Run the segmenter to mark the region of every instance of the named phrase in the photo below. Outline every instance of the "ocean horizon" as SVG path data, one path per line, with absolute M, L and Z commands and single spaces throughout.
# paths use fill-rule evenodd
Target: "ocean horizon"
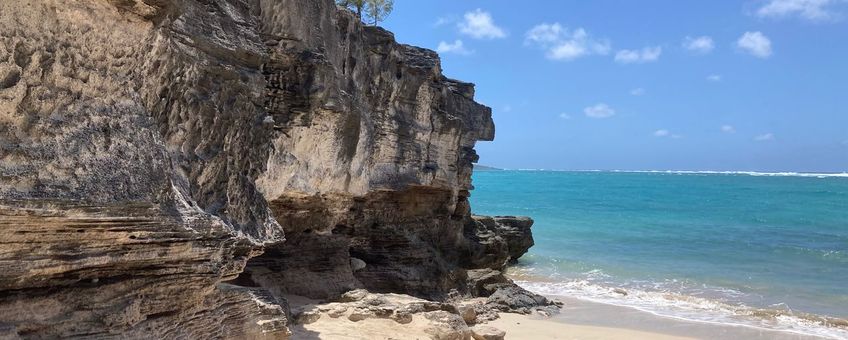
M 848 339 L 848 214 L 848 173 L 826 173 L 723 171 L 689 171 L 502 170 L 498 171 L 475 171 L 471 201 L 475 213 L 534 216 L 535 245 L 509 273 L 521 286 L 538 293 L 575 298 L 633 308 L 661 316 L 693 321 L 769 329 L 835 339 Z
M 622 169 L 557 169 L 535 168 L 518 168 L 514 169 L 475 165 L 475 172 L 486 171 L 540 171 L 563 172 L 599 172 L 622 173 L 655 173 L 678 174 L 711 174 L 734 175 L 765 176 L 808 177 L 848 177 L 848 171 L 835 171 L 831 172 L 827 171 L 768 171 L 744 170 L 673 170 L 669 169 L 663 170 L 640 170 L 634 169 L 630 170 Z M 484 167 L 480 169 L 476 167 Z

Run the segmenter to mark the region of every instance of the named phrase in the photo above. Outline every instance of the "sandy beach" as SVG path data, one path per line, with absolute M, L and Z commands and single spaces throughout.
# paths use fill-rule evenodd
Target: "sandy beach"
M 503 313 L 499 319 L 485 324 L 506 332 L 506 339 L 622 339 L 645 340 L 654 339 L 661 340 L 684 339 L 697 339 L 695 338 L 634 329 L 584 325 L 567 323 L 552 319 L 541 319 L 519 314 Z M 314 323 L 294 327 L 293 339 L 428 339 L 434 338 L 427 332 L 427 322 L 421 318 L 414 318 L 412 323 L 401 325 L 392 320 L 386 319 L 370 319 L 354 322 L 344 318 L 335 318 L 323 317 Z
M 624 328 L 584 325 L 561 322 L 554 319 L 540 319 L 517 314 L 503 313 L 500 318 L 489 323 L 493 327 L 506 331 L 508 339 L 589 339 L 593 340 L 608 339 L 632 339 L 636 340 L 663 339 L 695 339 L 695 338 Z
M 660 316 L 630 308 L 592 302 L 559 296 L 549 296 L 564 303 L 561 313 L 550 317 L 544 317 L 540 315 L 524 315 L 509 313 L 501 313 L 498 319 L 477 325 L 493 327 L 506 333 L 505 339 L 587 339 L 591 340 L 612 339 L 695 339 L 810 340 L 823 338 L 751 327 L 695 322 Z M 294 339 L 431 339 L 439 337 L 433 335 L 433 325 L 425 318 L 419 315 L 414 315 L 411 322 L 402 324 L 390 319 L 372 318 L 352 322 L 348 317 L 332 317 L 324 313 L 313 322 L 293 327 Z
M 507 332 L 507 339 L 747 339 L 810 340 L 823 338 L 743 326 L 736 326 L 689 321 L 660 316 L 630 308 L 591 302 L 560 296 L 549 296 L 565 303 L 562 312 L 547 319 L 503 313 L 500 319 L 488 323 Z
M 501 318 L 487 324 L 506 332 L 506 339 L 623 339 L 644 340 L 655 339 L 660 340 L 683 339 L 696 339 L 694 338 L 621 328 L 580 325 L 557 322 L 552 320 L 533 319 L 527 316 L 517 314 L 503 313 Z M 380 319 L 372 319 L 354 322 L 342 318 L 334 319 L 323 318 L 317 322 L 307 325 L 294 327 L 294 339 L 432 339 L 425 331 L 426 326 L 421 320 L 417 320 L 410 324 L 400 326 L 392 320 Z

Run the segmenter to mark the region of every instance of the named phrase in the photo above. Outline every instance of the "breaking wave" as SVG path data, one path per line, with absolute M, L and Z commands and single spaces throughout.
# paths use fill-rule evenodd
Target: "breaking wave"
M 653 284 L 657 291 L 617 287 L 596 283 L 591 279 L 581 279 L 564 282 L 531 281 L 520 275 L 515 282 L 528 290 L 544 295 L 562 296 L 600 303 L 632 308 L 660 316 L 690 321 L 736 326 L 742 326 L 836 339 L 848 339 L 848 320 L 792 311 L 786 304 L 773 305 L 768 308 L 757 308 L 713 299 L 681 294 L 662 289 L 666 285 L 661 283 Z M 722 289 L 721 294 L 727 296 L 744 294 L 731 289 Z M 596 270 L 584 274 L 591 277 L 604 276 L 602 272 Z
M 798 177 L 821 178 L 848 178 L 848 173 L 817 173 L 795 172 L 767 172 L 745 171 L 713 171 L 707 170 L 701 171 L 679 170 L 564 170 L 542 169 L 515 169 L 515 171 L 543 171 L 566 172 L 601 172 L 624 173 L 646 173 L 669 174 L 696 174 L 731 175 L 763 176 L 765 177 Z

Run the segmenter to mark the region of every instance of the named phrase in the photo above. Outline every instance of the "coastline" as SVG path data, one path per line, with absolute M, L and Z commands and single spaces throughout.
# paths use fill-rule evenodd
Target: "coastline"
M 563 330 L 578 330 L 589 327 L 592 332 L 602 329 L 607 332 L 584 338 L 601 339 L 620 339 L 621 332 L 627 332 L 627 338 L 635 337 L 641 334 L 659 335 L 672 338 L 709 339 L 741 339 L 810 340 L 828 338 L 793 333 L 785 331 L 764 329 L 738 325 L 731 325 L 685 320 L 662 316 L 628 307 L 594 302 L 563 296 L 547 296 L 564 303 L 561 312 L 548 319 L 531 321 L 537 327 Z M 493 321 L 491 325 L 506 330 L 508 334 L 520 335 L 530 331 L 515 322 L 523 322 L 510 314 L 501 314 L 501 319 Z M 557 339 L 557 337 L 537 337 L 535 338 Z
M 680 320 L 656 315 L 631 308 L 587 301 L 561 296 L 548 296 L 564 303 L 561 313 L 548 317 L 537 314 L 526 315 L 510 313 L 499 313 L 499 318 L 472 326 L 471 330 L 490 327 L 506 332 L 505 339 L 631 339 L 636 340 L 729 339 L 774 340 L 818 340 L 827 338 L 797 334 L 781 331 Z M 345 315 L 333 315 L 333 311 L 338 309 L 337 304 L 319 304 L 308 299 L 289 296 L 290 302 L 302 305 L 298 309 L 308 305 L 307 310 L 328 312 L 304 313 L 311 320 L 291 327 L 295 339 L 426 339 L 456 336 L 463 339 L 462 332 L 433 334 L 433 325 L 426 317 L 417 314 L 403 324 L 387 318 L 373 318 L 353 319 Z M 414 301 L 418 299 L 401 295 L 394 295 L 392 299 Z
M 595 339 L 672 340 L 695 339 L 695 338 L 627 328 L 577 324 L 557 321 L 553 319 L 542 319 L 531 316 L 511 313 L 501 313 L 500 318 L 483 325 L 493 327 L 506 332 L 505 339 Z M 353 322 L 345 318 L 336 318 L 323 317 L 312 323 L 292 327 L 293 338 L 300 339 L 429 339 L 434 338 L 427 331 L 428 326 L 422 318 L 417 317 L 407 324 L 399 324 L 394 321 L 386 319 L 370 319 Z
M 539 172 L 504 171 L 479 173 L 474 179 L 479 189 L 473 199 L 474 207 L 483 213 L 501 212 L 532 215 L 539 225 L 534 231 L 536 247 L 507 271 L 507 275 L 523 288 L 545 296 L 562 296 L 614 307 L 587 320 L 568 319 L 569 311 L 554 319 L 565 322 L 617 327 L 631 327 L 603 321 L 626 310 L 657 317 L 644 322 L 681 321 L 683 328 L 730 328 L 729 334 L 737 334 L 739 329 L 756 331 L 742 338 L 762 338 L 757 332 L 771 335 L 765 337 L 848 339 L 848 313 L 845 309 L 844 267 L 845 213 L 840 207 L 847 191 L 841 175 L 826 174 L 673 172 L 650 173 Z
M 818 339 L 848 339 L 848 330 L 840 326 L 820 324 L 823 319 L 842 320 L 818 315 L 796 315 L 784 314 L 779 311 L 750 308 L 740 308 L 744 314 L 734 314 L 729 306 L 716 301 L 674 294 L 643 292 L 618 288 L 590 286 L 588 291 L 572 290 L 568 293 L 553 293 L 563 287 L 538 277 L 513 273 L 507 276 L 524 288 L 553 300 L 563 302 L 561 312 L 543 321 L 571 325 L 579 325 L 639 331 L 686 337 L 717 339 L 795 339 L 799 340 Z

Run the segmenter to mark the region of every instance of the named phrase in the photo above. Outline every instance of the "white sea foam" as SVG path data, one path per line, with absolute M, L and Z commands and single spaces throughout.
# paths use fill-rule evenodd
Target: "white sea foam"
M 561 170 L 539 169 L 516 169 L 516 171 L 543 171 L 566 172 L 602 172 L 625 173 L 646 173 L 669 174 L 702 174 L 725 175 L 742 175 L 766 177 L 799 177 L 822 178 L 848 178 L 848 172 L 838 173 L 817 173 L 795 172 L 767 172 L 745 171 L 729 171 L 693 170 Z
M 660 316 L 690 321 L 773 330 L 836 339 L 848 339 L 848 320 L 799 313 L 795 313 L 784 304 L 773 305 L 771 309 L 764 309 L 726 303 L 717 300 L 673 293 L 668 291 L 650 291 L 628 288 L 612 287 L 593 283 L 591 279 L 562 282 L 544 282 L 515 280 L 519 285 L 531 291 L 545 295 L 555 295 L 632 308 Z M 740 292 L 729 290 L 726 295 L 742 294 Z M 603 275 L 600 271 L 589 275 Z M 659 283 L 658 288 L 665 285 Z
M 676 170 L 666 170 L 658 171 L 660 170 L 642 171 L 629 171 L 615 170 L 614 172 L 650 173 L 682 174 L 710 174 L 733 175 L 763 176 L 770 177 L 812 177 L 817 178 L 840 177 L 848 178 L 848 173 L 815 173 L 793 172 L 766 172 L 744 171 L 698 171 Z

